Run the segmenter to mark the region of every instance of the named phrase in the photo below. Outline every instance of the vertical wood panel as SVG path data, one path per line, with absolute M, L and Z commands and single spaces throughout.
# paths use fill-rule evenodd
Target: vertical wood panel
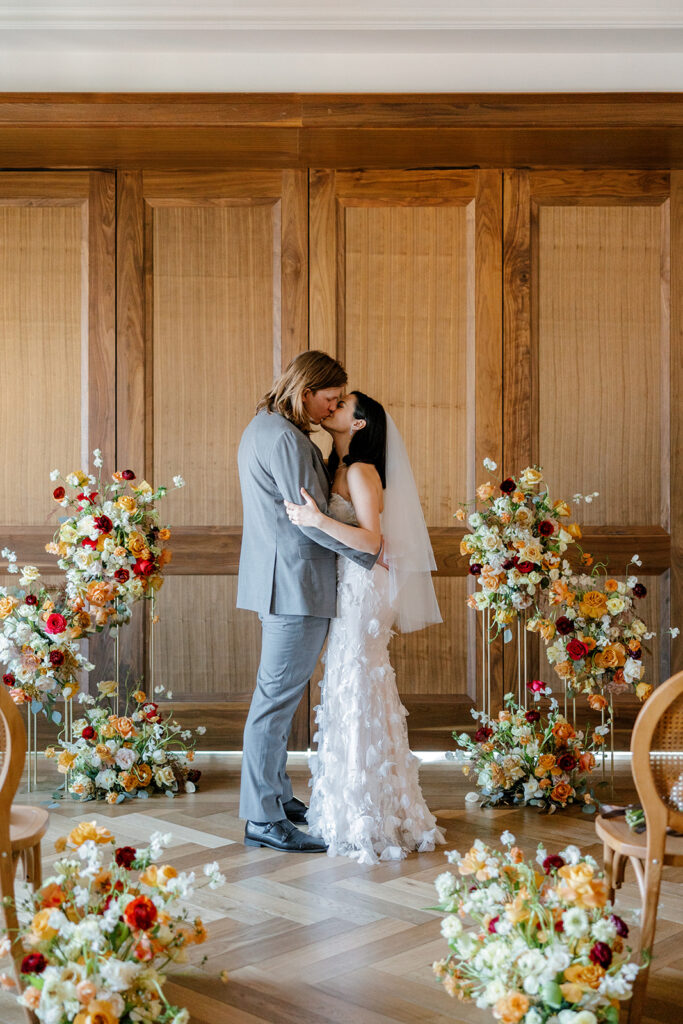
M 683 419 L 681 399 L 683 392 L 683 172 L 678 170 L 671 173 L 671 318 L 670 385 L 672 398 L 670 413 L 670 522 L 671 544 L 671 596 L 670 601 L 671 625 L 683 629 Z M 671 646 L 671 673 L 683 670 L 683 637 L 679 637 Z

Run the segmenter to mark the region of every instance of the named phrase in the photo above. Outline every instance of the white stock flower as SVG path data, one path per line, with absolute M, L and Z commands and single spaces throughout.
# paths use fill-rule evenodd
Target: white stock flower
M 59 478 L 60 474 L 60 473 L 59 469 L 54 469 L 50 472 L 49 476 L 51 481 L 55 481 Z
M 123 992 L 132 986 L 137 976 L 144 968 L 144 964 L 127 961 L 122 961 L 114 957 L 107 959 L 103 958 L 98 966 L 99 973 L 106 983 L 108 988 L 115 992 Z
M 570 845 L 560 852 L 560 856 L 565 860 L 565 862 L 573 866 L 579 863 L 581 859 L 581 850 L 575 845 Z
M 440 902 L 445 902 L 457 889 L 457 881 L 454 875 L 450 872 L 444 872 L 437 877 L 434 883 L 437 893 Z
M 201 725 L 196 728 L 196 732 L 200 735 L 204 735 L 206 732 L 206 727 L 202 725 Z
M 176 488 L 181 488 L 185 486 L 185 481 L 181 475 L 173 476 L 173 483 Z
M 463 929 L 462 921 L 455 915 L 450 915 L 441 922 L 441 934 L 448 942 L 461 936 Z
M 593 924 L 591 932 L 592 936 L 596 941 L 600 941 L 609 944 L 616 937 L 616 927 L 608 918 L 602 918 Z
M 508 846 L 512 846 L 515 842 L 515 837 L 510 831 L 506 830 L 501 834 L 500 840 L 502 844 Z
M 680 630 L 678 627 L 670 627 L 669 630 L 670 636 L 671 634 L 672 639 L 674 639 L 679 636 Z
M 93 462 L 96 468 L 101 467 L 103 463 L 101 450 L 96 448 L 93 452 Z

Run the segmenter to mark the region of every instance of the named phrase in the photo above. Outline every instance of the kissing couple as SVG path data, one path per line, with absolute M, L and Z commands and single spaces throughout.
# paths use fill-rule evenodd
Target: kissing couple
M 325 852 L 352 857 L 365 864 L 402 858 L 409 852 L 431 850 L 445 839 L 424 801 L 418 781 L 419 760 L 409 750 L 405 708 L 401 704 L 387 650 L 393 627 L 405 633 L 442 621 L 431 576 L 435 562 L 407 452 L 395 424 L 379 402 L 359 391 L 345 392 L 348 376 L 340 363 L 321 351 L 299 353 L 262 399 L 240 442 L 238 460 L 244 515 L 237 607 L 258 612 L 262 627 L 262 649 L 256 684 L 244 732 L 239 816 L 246 820 L 245 844 L 292 852 Z M 313 755 L 310 808 L 294 796 L 286 769 L 287 743 L 294 715 L 327 638 L 321 705 L 316 710 L 318 751 Z M 327 465 L 310 435 L 317 424 L 330 434 L 334 444 Z M 295 826 L 308 823 L 308 834 Z

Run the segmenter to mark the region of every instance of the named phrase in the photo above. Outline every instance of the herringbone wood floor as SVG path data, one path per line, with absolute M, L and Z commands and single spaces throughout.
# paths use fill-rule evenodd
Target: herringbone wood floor
M 205 757 L 199 763 L 204 771 L 200 792 L 172 800 L 162 798 L 114 807 L 65 801 L 51 811 L 50 829 L 43 848 L 46 874 L 55 858 L 52 842 L 82 820 L 108 819 L 120 845 L 143 844 L 150 831 L 160 829 L 174 834 L 168 860 L 178 869 L 200 868 L 204 862 L 217 860 L 228 881 L 224 889 L 198 892 L 195 903 L 209 930 L 209 942 L 193 949 L 194 960 L 170 973 L 167 991 L 171 1000 L 190 1008 L 193 1024 L 453 1024 L 492 1021 L 485 1012 L 450 999 L 432 978 L 430 966 L 447 948 L 439 935 L 440 916 L 425 909 L 434 902 L 433 879 L 447 866 L 442 848 L 431 854 L 414 855 L 400 863 L 368 867 L 319 855 L 287 855 L 242 846 L 243 823 L 236 817 L 240 761 L 235 756 Z M 549 818 L 532 809 L 483 811 L 465 805 L 466 780 L 449 762 L 424 765 L 420 773 L 424 794 L 447 830 L 448 848 L 466 849 L 475 837 L 493 841 L 507 827 L 529 854 L 541 839 L 550 851 L 573 842 L 600 859 L 592 820 L 576 810 Z M 683 1020 L 683 870 L 665 874 L 645 1024 L 676 1024 Z M 297 757 L 291 770 L 297 796 L 306 798 L 308 773 L 303 757 Z M 22 1020 L 9 994 L 0 992 L 0 1023 L 13 1024 Z M 623 803 L 635 799 L 626 765 L 618 771 L 616 799 Z M 629 874 L 617 901 L 622 910 L 636 908 L 639 897 Z M 44 804 L 54 781 L 43 764 L 41 790 L 31 801 Z M 195 964 L 205 953 L 209 960 L 201 970 Z M 218 974 L 227 969 L 230 982 L 220 982 Z

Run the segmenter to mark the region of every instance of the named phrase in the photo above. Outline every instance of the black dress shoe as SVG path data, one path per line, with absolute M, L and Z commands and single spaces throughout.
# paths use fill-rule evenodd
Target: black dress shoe
M 327 851 L 327 846 L 322 840 L 309 836 L 295 827 L 295 825 L 285 819 L 260 825 L 250 821 L 246 821 L 244 842 L 246 846 L 266 847 L 285 852 L 305 852 L 310 853 L 323 852 Z
M 307 824 L 306 814 L 308 809 L 304 803 L 295 797 L 293 797 L 288 801 L 283 803 L 283 808 L 288 820 L 296 824 Z

